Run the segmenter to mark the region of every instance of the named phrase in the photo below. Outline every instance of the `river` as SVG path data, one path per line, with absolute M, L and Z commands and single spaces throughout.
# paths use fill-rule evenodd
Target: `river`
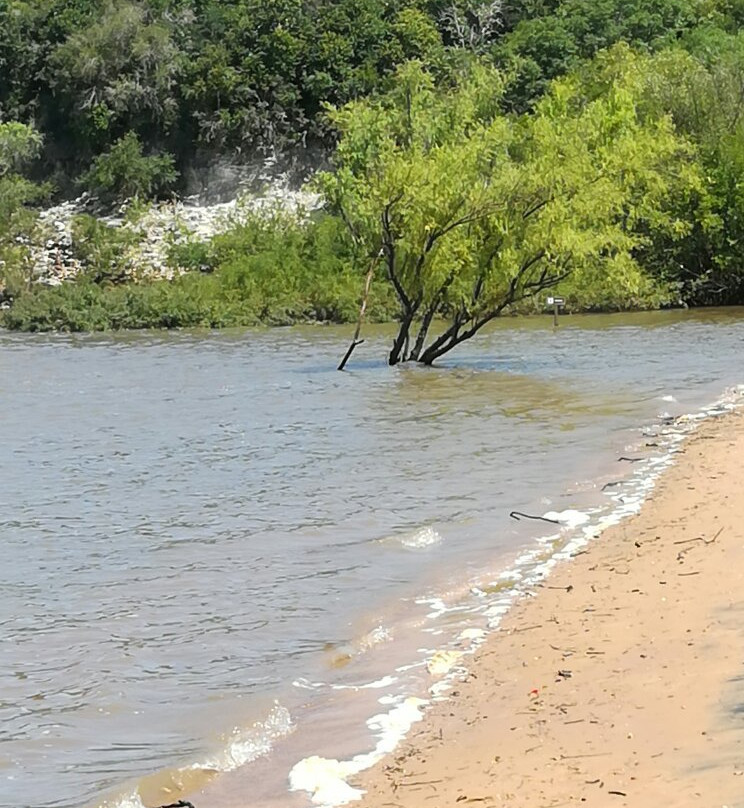
M 613 484 L 634 471 L 621 455 L 653 458 L 660 416 L 697 412 L 743 381 L 744 309 L 564 317 L 555 332 L 550 318 L 504 319 L 432 368 L 385 366 L 390 327 L 370 327 L 344 374 L 334 370 L 350 338 L 350 328 L 300 327 L 290 329 L 96 335 L 21 335 L 0 332 L 3 437 L 0 593 L 0 808 L 161 804 L 184 792 L 204 795 L 196 808 L 244 805 L 248 788 L 252 805 L 308 805 L 306 792 L 287 793 L 287 778 L 294 763 L 315 753 L 330 758 L 368 752 L 376 743 L 365 721 L 412 694 L 428 696 L 437 649 L 454 647 L 463 630 L 488 626 L 482 598 L 502 587 L 503 573 L 551 527 L 538 521 L 509 519 L 512 509 L 531 514 L 608 507 Z

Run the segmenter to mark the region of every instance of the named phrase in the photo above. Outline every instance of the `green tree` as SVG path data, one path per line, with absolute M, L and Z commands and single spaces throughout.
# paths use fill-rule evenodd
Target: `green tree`
M 521 110 L 529 107 L 545 92 L 551 80 L 577 67 L 581 60 L 591 59 L 596 53 L 619 42 L 625 42 L 644 50 L 663 47 L 711 15 L 715 7 L 715 0 L 565 0 L 561 2 L 530 3 L 506 12 L 508 20 L 510 16 L 515 28 L 492 49 L 497 63 L 512 70 L 516 74 L 507 100 L 510 106 Z
M 570 278 L 617 286 L 636 294 L 645 284 L 633 252 L 644 240 L 642 224 L 673 229 L 676 225 L 661 207 L 671 187 L 675 163 L 688 161 L 688 152 L 665 118 L 640 118 L 632 85 L 621 76 L 597 98 L 586 98 L 576 76 L 555 83 L 534 114 L 515 121 L 498 111 L 505 83 L 497 72 L 478 64 L 450 92 L 437 91 L 430 76 L 415 63 L 400 70 L 394 90 L 380 99 L 355 102 L 332 114 L 341 134 L 335 173 L 325 173 L 318 181 L 330 205 L 342 215 L 355 242 L 371 257 L 381 251 L 386 271 L 400 303 L 400 326 L 389 355 L 390 364 L 411 360 L 429 364 L 471 336 L 508 308 Z M 447 318 L 438 336 L 429 337 L 437 313 Z
M 658 277 L 677 284 L 681 298 L 689 304 L 728 304 L 744 302 L 744 270 L 741 259 L 744 239 L 744 116 L 741 111 L 744 94 L 744 35 L 730 35 L 716 29 L 700 29 L 685 41 L 689 51 L 677 48 L 664 51 L 653 57 L 638 57 L 638 84 L 642 89 L 642 105 L 654 115 L 670 115 L 678 132 L 694 144 L 704 182 L 688 194 L 678 193 L 673 199 L 677 217 L 687 223 L 681 237 L 672 239 L 665 231 L 649 230 L 647 244 L 638 256 Z
M 102 7 L 100 16 L 83 28 L 73 31 L 49 56 L 49 80 L 57 101 L 64 111 L 66 122 L 78 140 L 77 147 L 79 152 L 81 141 L 89 150 L 87 156 L 107 146 L 128 130 L 134 130 L 150 141 L 164 138 L 178 118 L 177 84 L 182 68 L 182 55 L 175 41 L 174 26 L 189 19 L 176 13 L 167 18 L 151 4 L 129 0 L 111 0 Z

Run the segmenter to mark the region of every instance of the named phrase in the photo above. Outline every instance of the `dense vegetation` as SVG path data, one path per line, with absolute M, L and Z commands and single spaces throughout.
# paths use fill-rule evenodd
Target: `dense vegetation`
M 18 330 L 102 330 L 128 328 L 220 327 L 264 324 L 285 325 L 300 321 L 327 321 L 344 322 L 354 318 L 358 308 L 359 286 L 352 246 L 339 220 L 322 213 L 306 224 L 282 213 L 269 216 L 258 216 L 213 239 L 208 245 L 188 244 L 172 250 L 174 262 L 190 271 L 169 281 L 122 282 L 128 234 L 98 224 L 90 218 L 81 220 L 77 229 L 80 254 L 88 259 L 87 267 L 75 282 L 22 294 L 5 314 L 5 325 Z M 378 322 L 395 318 L 395 300 L 389 289 L 382 285 L 370 303 L 370 317 Z
M 388 87 L 390 77 L 404 60 L 417 59 L 444 81 L 466 55 L 478 54 L 513 74 L 504 103 L 522 112 L 542 94 L 549 81 L 605 47 L 622 40 L 647 50 L 673 41 L 711 18 L 730 28 L 737 20 L 734 12 L 714 0 L 495 0 L 136 0 L 5 0 L 0 6 L 0 120 L 33 123 L 44 140 L 39 170 L 67 189 L 76 181 L 107 190 L 107 176 L 89 169 L 126 137 L 131 160 L 134 143 L 140 143 L 146 155 L 169 156 L 178 172 L 197 161 L 286 149 L 304 143 L 328 146 L 334 139 L 323 112 L 326 104 L 338 105 Z M 173 174 L 166 172 L 162 186 L 174 184 Z
M 355 318 L 365 273 L 379 261 L 369 302 L 371 318 L 398 318 L 401 326 L 389 359 L 432 361 L 504 311 L 535 306 L 541 289 L 558 289 L 575 310 L 744 302 L 744 183 L 744 45 L 742 0 L 387 0 L 146 0 L 8 0 L 0 9 L 0 284 L 14 304 L 4 315 L 6 326 L 28 329 L 287 323 L 302 319 L 348 321 Z M 191 243 L 171 249 L 171 263 L 185 274 L 173 281 L 134 281 L 121 267 L 122 235 L 80 221 L 76 242 L 85 270 L 76 281 L 51 290 L 34 285 L 26 242 L 33 234 L 33 206 L 49 198 L 88 188 L 106 205 L 180 191 L 189 169 L 220 158 L 237 161 L 261 154 L 296 155 L 301 148 L 321 157 L 328 169 L 313 180 L 326 202 L 324 211 L 307 218 L 255 217 L 207 243 Z

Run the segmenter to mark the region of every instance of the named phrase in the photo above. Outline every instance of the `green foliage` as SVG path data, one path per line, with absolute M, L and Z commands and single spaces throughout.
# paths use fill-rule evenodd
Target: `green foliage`
M 43 189 L 26 179 L 20 172 L 23 167 L 38 154 L 41 147 L 41 137 L 32 127 L 16 122 L 0 123 L 0 232 L 6 236 L 13 235 L 13 219 L 21 212 L 24 205 L 34 201 L 42 195 Z
M 214 268 L 212 252 L 209 243 L 191 239 L 178 243 L 170 244 L 168 251 L 168 264 L 172 267 L 184 271 L 194 271 L 211 272 Z
M 597 288 L 625 289 L 640 298 L 650 290 L 632 253 L 646 242 L 644 232 L 649 226 L 674 233 L 679 223 L 665 210 L 665 201 L 675 187 L 698 183 L 688 150 L 665 118 L 638 115 L 633 60 L 624 49 L 611 58 L 616 75 L 597 96 L 588 98 L 577 75 L 555 83 L 532 115 L 515 122 L 498 111 L 505 81 L 490 68 L 476 64 L 450 92 L 436 90 L 432 78 L 415 63 L 400 70 L 393 90 L 381 99 L 353 102 L 333 115 L 342 133 L 335 172 L 321 175 L 319 184 L 333 208 L 342 215 L 357 246 L 370 257 L 381 250 L 387 274 L 399 298 L 401 325 L 389 357 L 390 364 L 410 359 L 430 363 L 474 333 L 509 307 L 571 278 Z M 445 313 L 449 324 L 431 341 L 428 332 L 437 313 Z
M 178 108 L 176 89 L 183 57 L 175 40 L 174 26 L 179 22 L 178 13 L 168 16 L 158 13 L 157 9 L 144 3 L 111 0 L 101 5 L 100 15 L 84 27 L 71 33 L 51 54 L 50 65 L 54 92 L 73 127 L 95 147 L 105 147 L 113 142 L 112 137 L 132 129 L 147 134 L 155 126 L 165 134 L 176 119 Z
M 342 223 L 324 214 L 304 223 L 277 212 L 274 216 L 246 217 L 241 224 L 205 244 L 193 243 L 171 254 L 208 264 L 213 272 L 190 271 L 171 280 L 118 284 L 120 265 L 118 256 L 125 254 L 128 246 L 126 231 L 110 229 L 85 216 L 75 222 L 75 246 L 77 254 L 86 259 L 86 269 L 77 281 L 53 288 L 35 288 L 22 295 L 2 317 L 5 327 L 26 331 L 67 330 L 71 331 L 134 328 L 215 327 L 265 324 L 284 325 L 302 321 L 347 322 L 357 318 L 361 278 L 354 266 L 354 253 Z M 395 313 L 395 302 L 390 290 L 380 287 L 370 301 L 369 315 L 372 320 L 387 320 Z
M 36 214 L 27 206 L 44 198 L 49 192 L 48 187 L 37 184 L 24 177 L 20 172 L 39 152 L 42 142 L 40 135 L 31 127 L 17 122 L 0 123 L 0 299 L 14 298 L 30 281 L 30 256 L 28 246 L 29 238 L 35 231 Z
M 741 102 L 744 85 L 744 34 L 730 35 L 716 29 L 702 28 L 686 40 L 687 51 L 677 48 L 666 50 L 653 57 L 637 58 L 637 85 L 641 90 L 643 107 L 652 115 L 669 114 L 677 130 L 693 144 L 703 181 L 688 193 L 678 193 L 672 198 L 675 215 L 685 226 L 674 240 L 663 230 L 649 229 L 646 247 L 639 252 L 639 258 L 653 275 L 677 287 L 679 298 L 692 305 L 738 303 L 744 301 L 744 269 L 741 259 L 744 242 L 744 188 L 740 179 L 744 174 L 744 125 Z
M 75 217 L 72 224 L 72 246 L 74 255 L 81 263 L 84 280 L 99 284 L 115 284 L 123 282 L 132 276 L 133 272 L 131 249 L 139 240 L 136 234 L 130 229 L 110 226 L 90 215 L 83 214 Z
M 12 172 L 17 172 L 22 168 L 23 164 L 36 157 L 41 147 L 42 140 L 40 135 L 35 130 L 28 126 L 17 122 L 0 123 L 0 176 L 5 176 Z
M 625 42 L 645 50 L 664 46 L 712 15 L 714 4 L 709 0 L 565 0 L 561 2 L 541 3 L 515 11 L 514 29 L 493 50 L 497 62 L 511 69 L 516 74 L 507 99 L 512 108 L 527 109 L 545 92 L 550 81 L 577 67 L 581 61 L 592 57 L 601 50 L 619 42 Z
M 96 157 L 107 153 L 127 133 L 136 133 L 146 154 L 172 154 L 180 171 L 205 159 L 226 156 L 237 159 L 313 144 L 331 148 L 336 136 L 323 112 L 328 103 L 336 106 L 387 89 L 396 70 L 404 60 L 417 59 L 443 83 L 471 55 L 486 56 L 513 78 L 502 103 L 518 111 L 532 107 L 551 81 L 615 42 L 625 41 L 641 49 L 655 49 L 701 25 L 717 24 L 734 31 L 744 17 L 741 0 L 478 0 L 279 0 L 42 0 L 4 0 L 0 10 L 0 120 L 34 121 L 45 138 L 44 159 L 69 189 Z
M 35 120 L 45 136 L 47 165 L 61 168 L 72 179 L 128 132 L 137 133 L 147 153 L 170 152 L 180 168 L 205 155 L 240 155 L 273 152 L 328 136 L 322 111 L 326 102 L 340 103 L 381 88 L 394 66 L 405 58 L 419 58 L 432 65 L 443 60 L 444 46 L 440 25 L 441 0 L 319 0 L 310 4 L 295 0 L 134 0 L 5 0 L 0 7 L 0 119 Z
M 402 324 L 390 361 L 408 357 L 431 361 L 509 306 L 528 306 L 541 288 L 558 288 L 575 308 L 744 302 L 744 116 L 741 111 L 744 83 L 744 0 L 290 0 L 4 0 L 0 13 L 0 295 L 16 300 L 16 321 L 35 327 L 135 327 L 139 324 L 281 323 L 304 319 L 347 320 L 356 316 L 362 274 L 382 249 L 383 257 L 370 302 L 372 318 L 396 312 Z M 179 188 L 179 171 L 220 156 L 237 159 L 311 144 L 330 151 L 339 142 L 334 169 L 317 180 L 333 213 L 301 225 L 280 215 L 254 218 L 206 244 L 191 240 L 169 246 L 169 262 L 185 274 L 172 284 L 127 282 L 140 273 L 135 261 L 137 203 L 128 210 L 129 226 L 115 230 L 84 216 L 74 223 L 74 248 L 85 269 L 79 282 L 57 290 L 32 290 L 29 239 L 35 238 L 35 206 L 50 191 L 37 180 L 53 170 L 67 193 L 82 184 L 107 204 L 153 198 Z M 439 316 L 448 320 L 438 337 L 429 337 Z
M 81 179 L 81 184 L 90 192 L 109 202 L 117 201 L 121 202 L 134 197 L 148 198 L 163 193 L 175 183 L 179 174 L 174 167 L 174 158 L 170 155 L 156 155 L 144 156 L 141 142 L 135 133 L 129 132 L 115 143 L 109 151 L 96 157 L 90 169 Z

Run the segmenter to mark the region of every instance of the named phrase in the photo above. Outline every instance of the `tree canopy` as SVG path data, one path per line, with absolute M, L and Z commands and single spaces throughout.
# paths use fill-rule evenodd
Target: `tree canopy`
M 336 137 L 324 114 L 325 104 L 337 105 L 388 89 L 398 66 L 409 58 L 418 60 L 443 81 L 464 59 L 476 53 L 511 75 L 502 100 L 507 109 L 530 109 L 553 79 L 620 40 L 644 49 L 658 48 L 681 37 L 703 21 L 717 20 L 723 27 L 736 27 L 740 13 L 734 0 L 501 0 L 242 0 L 6 0 L 0 6 L 0 120 L 32 124 L 45 138 L 39 171 L 54 175 L 60 190 L 74 191 L 74 181 L 130 131 L 140 139 L 145 157 L 169 153 L 181 172 L 192 164 L 220 158 L 237 160 L 311 145 L 331 150 Z
M 370 259 L 381 250 L 387 276 L 400 302 L 400 327 L 388 358 L 391 364 L 414 359 L 428 365 L 516 303 L 569 280 L 590 280 L 595 290 L 612 286 L 630 298 L 644 287 L 644 276 L 633 254 L 644 245 L 649 228 L 673 234 L 686 226 L 665 210 L 671 191 L 701 183 L 691 159 L 692 153 L 666 116 L 639 113 L 634 60 L 625 48 L 611 55 L 616 75 L 603 92 L 589 97 L 577 74 L 557 82 L 531 115 L 515 120 L 500 109 L 506 81 L 495 69 L 478 64 L 463 74 L 453 88 L 442 92 L 420 64 L 410 63 L 398 73 L 393 91 L 378 99 L 352 102 L 331 116 L 341 133 L 334 170 L 319 177 L 319 185 Z M 429 335 L 436 315 L 445 314 L 446 323 L 436 336 Z
M 42 138 L 31 126 L 15 122 L 0 123 L 0 299 L 14 292 L 27 281 L 29 256 L 27 246 L 34 227 L 34 218 L 27 206 L 46 197 L 49 188 L 31 181 L 21 174 L 24 168 L 38 153 L 42 145 Z
M 183 193 L 192 170 L 215 161 L 242 162 L 258 156 L 303 155 L 329 168 L 314 181 L 327 203 L 322 216 L 303 219 L 296 242 L 309 245 L 301 293 L 277 246 L 226 258 L 216 239 L 178 245 L 174 271 L 194 273 L 182 286 L 213 301 L 178 314 L 152 311 L 152 322 L 286 322 L 304 315 L 348 319 L 350 289 L 356 276 L 360 292 L 376 266 L 371 311 L 389 313 L 395 300 L 400 327 L 388 360 L 431 362 L 506 311 L 535 309 L 542 290 L 556 290 L 573 310 L 744 303 L 744 115 L 744 2 L 737 0 L 299 0 L 5 0 L 0 11 L 0 285 L 32 291 L 22 322 L 49 308 L 27 279 L 28 235 L 34 228 L 33 208 L 53 190 L 58 199 L 88 190 L 104 206 Z M 107 229 L 77 222 L 70 246 L 87 282 L 126 282 L 110 249 L 88 249 L 85 244 L 111 236 Z M 333 293 L 319 306 L 310 278 L 315 271 Z M 60 290 L 66 312 L 92 297 Z M 123 317 L 93 317 L 95 323 L 146 322 L 141 316 Z M 233 304 L 242 293 L 252 299 L 249 308 Z M 169 292 L 151 296 L 166 305 Z

